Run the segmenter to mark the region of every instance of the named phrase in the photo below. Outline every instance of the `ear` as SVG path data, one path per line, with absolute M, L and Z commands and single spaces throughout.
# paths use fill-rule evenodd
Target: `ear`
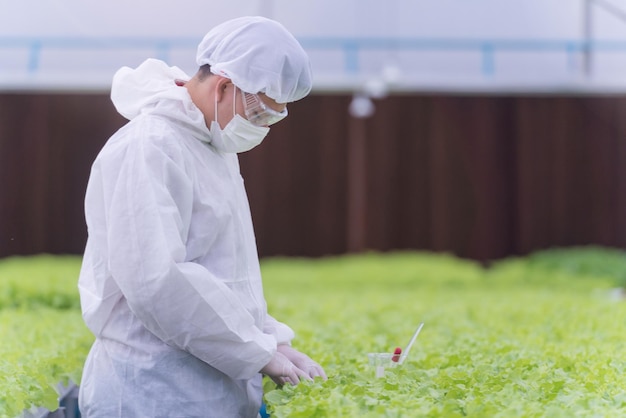
M 217 77 L 217 82 L 216 80 L 215 87 L 216 91 L 215 92 L 217 102 L 221 101 L 224 96 L 225 91 L 229 84 L 232 84 L 232 81 L 230 79 L 220 76 L 215 75 L 214 77 Z

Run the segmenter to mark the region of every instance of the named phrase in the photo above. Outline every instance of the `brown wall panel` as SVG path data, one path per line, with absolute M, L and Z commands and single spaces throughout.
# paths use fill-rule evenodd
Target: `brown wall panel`
M 619 111 L 624 98 L 587 97 L 583 98 L 522 98 L 517 112 L 520 135 L 517 141 L 517 147 L 519 183 L 518 187 L 519 219 L 517 225 L 519 240 L 518 251 L 527 252 L 538 247 L 561 245 L 597 244 L 623 246 L 623 233 L 619 232 L 618 224 L 624 219 L 623 193 L 618 187 L 626 175 L 623 156 L 619 152 L 625 139 L 624 130 L 619 128 L 625 115 Z
M 241 170 L 247 186 L 260 255 L 317 256 L 369 250 L 417 249 L 449 252 L 484 261 L 553 246 L 596 244 L 626 248 L 626 98 L 621 96 L 529 95 L 501 95 L 405 94 L 375 101 L 376 113 L 368 119 L 355 119 L 348 114 L 349 95 L 313 95 L 289 106 L 290 117 L 273 128 L 263 145 L 240 156 Z M 51 253 L 82 253 L 86 237 L 83 210 L 83 198 L 91 163 L 106 139 L 126 121 L 115 112 L 107 94 L 0 94 L 0 257 L 16 254 Z
M 0 96 L 0 172 L 2 183 L 0 190 L 0 256 L 46 252 L 55 253 L 80 253 L 84 248 L 86 233 L 83 211 L 83 198 L 91 163 L 109 135 L 123 123 L 123 118 L 117 115 L 106 95 L 55 95 L 7 94 Z
M 259 251 L 263 255 L 290 255 L 335 254 L 345 251 L 346 183 L 345 150 L 346 120 L 344 113 L 347 103 L 332 97 L 314 96 L 305 101 L 289 104 L 290 116 L 272 129 L 262 145 L 240 156 L 242 175 L 245 180 L 254 219 Z

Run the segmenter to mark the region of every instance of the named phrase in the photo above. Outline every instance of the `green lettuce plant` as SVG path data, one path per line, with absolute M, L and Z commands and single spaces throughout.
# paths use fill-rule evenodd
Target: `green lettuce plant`
M 11 418 L 18 416 L 23 410 L 33 407 L 44 407 L 52 411 L 58 409 L 58 385 L 73 382 L 80 382 L 83 364 L 93 338 L 84 324 L 79 311 L 65 311 L 43 308 L 28 310 L 0 309 L 0 385 L 0 417 Z
M 48 307 L 58 309 L 80 309 L 80 303 L 78 297 L 77 281 L 80 269 L 80 257 L 70 255 L 53 255 L 44 254 L 32 256 L 15 256 L 0 260 L 0 309 L 11 308 L 25 308 Z
M 606 292 L 619 279 L 609 274 L 589 272 L 572 274 L 562 269 L 529 268 L 520 259 L 487 271 L 475 263 L 444 255 L 397 253 L 364 255 L 323 260 L 269 260 L 264 263 L 268 303 L 274 315 L 293 326 L 297 334 L 294 345 L 320 362 L 329 376 L 329 381 L 302 382 L 299 386 L 278 388 L 267 380 L 265 400 L 272 417 L 358 416 L 363 417 L 519 417 L 622 416 L 626 414 L 626 393 L 623 376 L 626 365 L 624 332 L 626 303 L 609 300 Z M 377 379 L 367 361 L 368 352 L 392 352 L 396 346 L 404 347 L 418 323 L 423 321 L 426 325 L 403 366 L 388 369 L 384 378 Z
M 495 262 L 487 269 L 475 262 L 444 254 L 421 252 L 374 253 L 315 259 L 272 258 L 261 261 L 269 312 L 292 326 L 298 335 L 293 344 L 323 365 L 330 379 L 279 388 L 269 380 L 265 380 L 265 402 L 272 417 L 520 417 L 603 417 L 626 416 L 626 392 L 624 384 L 626 302 L 611 297 L 610 289 L 623 285 L 626 269 L 626 254 L 619 250 L 592 247 L 547 250 Z M 12 418 L 34 405 L 56 409 L 58 382 L 80 382 L 81 368 L 93 339 L 81 319 L 76 282 L 81 261 L 79 256 L 43 256 L 0 259 L 0 417 Z M 404 348 L 420 321 L 426 324 L 403 365 L 387 369 L 384 378 L 376 378 L 367 358 L 367 352 L 392 352 L 397 345 Z

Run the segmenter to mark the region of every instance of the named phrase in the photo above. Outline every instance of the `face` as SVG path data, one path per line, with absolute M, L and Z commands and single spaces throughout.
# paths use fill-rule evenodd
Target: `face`
M 230 79 L 216 75 L 205 78 L 201 81 L 195 77 L 186 85 L 194 103 L 203 113 L 207 127 L 210 127 L 215 117 L 215 106 L 217 106 L 217 121 L 222 129 L 231 121 L 235 113 L 247 119 L 244 104 L 243 92 L 233 84 Z M 273 111 L 279 113 L 285 111 L 287 104 L 280 104 L 262 93 L 258 93 L 257 96 L 264 106 Z

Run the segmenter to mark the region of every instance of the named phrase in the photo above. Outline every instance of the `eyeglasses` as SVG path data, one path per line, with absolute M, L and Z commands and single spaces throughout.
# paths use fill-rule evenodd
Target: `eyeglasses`
M 255 125 L 260 126 L 269 126 L 276 123 L 285 118 L 288 114 L 287 108 L 280 112 L 278 112 L 266 105 L 257 94 L 242 92 L 242 97 L 246 118 Z

